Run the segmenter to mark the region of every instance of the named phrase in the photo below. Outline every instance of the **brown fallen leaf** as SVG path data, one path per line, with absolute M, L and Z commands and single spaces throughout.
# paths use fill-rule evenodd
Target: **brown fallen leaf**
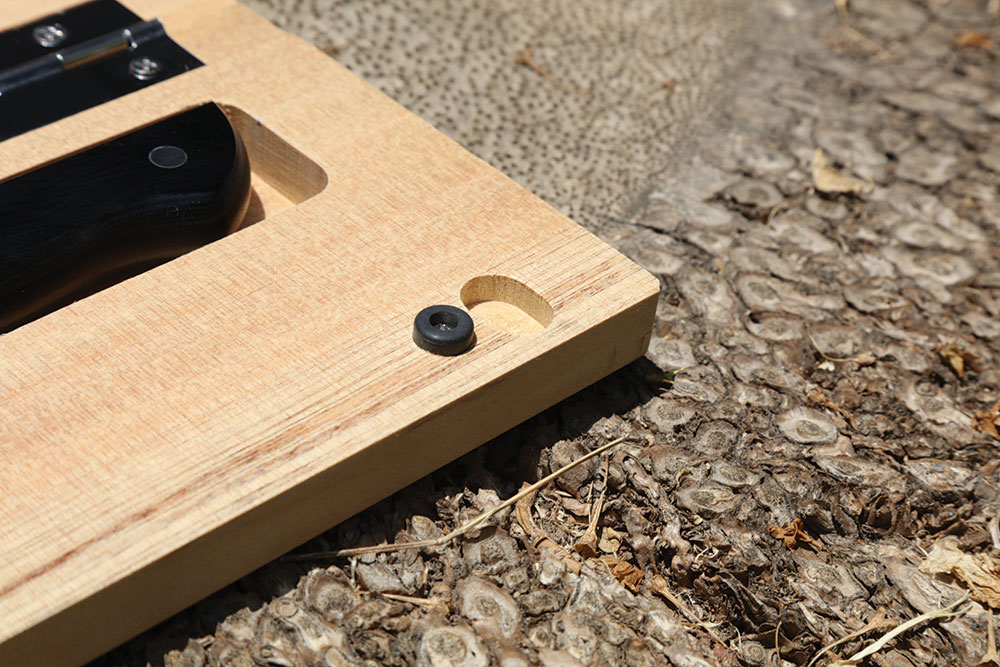
M 592 533 L 589 528 L 584 535 L 574 546 L 575 551 L 586 559 L 594 558 L 598 556 L 597 545 L 597 539 L 596 534 Z
M 973 427 L 992 436 L 994 438 L 1000 440 L 1000 430 L 997 429 L 1000 427 L 1000 395 L 992 407 L 986 410 L 977 411 L 973 420 Z
M 874 183 L 849 176 L 834 168 L 830 162 L 825 152 L 820 148 L 816 148 L 813 155 L 812 166 L 813 185 L 818 191 L 826 193 L 847 193 L 860 196 L 870 193 L 874 187 Z
M 573 497 L 561 497 L 560 501 L 564 509 L 575 518 L 581 518 L 588 519 L 591 513 L 591 504 L 582 502 Z
M 598 543 L 598 549 L 603 553 L 613 555 L 617 553 L 621 546 L 625 534 L 612 528 L 605 528 L 601 533 L 600 539 Z
M 995 609 L 1000 608 L 1000 560 L 987 553 L 970 554 L 962 551 L 958 544 L 957 537 L 949 536 L 935 543 L 919 567 L 920 571 L 926 574 L 947 574 L 953 576 L 968 588 L 972 599 Z
M 954 45 L 960 48 L 980 48 L 988 51 L 994 47 L 994 43 L 987 34 L 979 30 L 970 28 L 965 30 L 958 36 L 954 39 Z
M 801 519 L 797 517 L 784 527 L 774 526 L 769 526 L 769 532 L 774 538 L 782 540 L 788 549 L 793 549 L 800 543 L 814 543 L 814 539 L 805 532 L 803 528 L 803 523 Z
M 963 376 L 966 368 L 975 371 L 978 365 L 978 358 L 976 354 L 959 343 L 954 341 L 938 348 L 938 354 L 942 359 L 953 371 L 961 379 Z
M 635 566 L 614 556 L 602 556 L 599 560 L 607 567 L 612 575 L 624 586 L 633 593 L 638 592 L 638 590 L 643 578 L 643 572 Z

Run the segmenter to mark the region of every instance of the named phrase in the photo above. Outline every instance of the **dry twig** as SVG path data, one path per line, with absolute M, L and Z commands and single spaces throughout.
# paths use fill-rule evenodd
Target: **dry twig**
M 598 542 L 597 533 L 597 526 L 599 522 L 605 498 L 608 483 L 609 465 L 609 461 L 607 456 L 605 456 L 605 481 L 597 501 L 591 507 L 588 527 L 583 536 L 575 546 L 576 551 L 586 558 L 592 558 L 598 556 L 597 546 Z
M 422 598 L 390 593 L 381 593 L 382 597 L 392 600 L 416 605 L 443 615 L 447 615 L 450 611 L 449 605 L 445 600 L 438 598 Z
M 874 617 L 865 625 L 861 628 L 831 643 L 819 650 L 807 664 L 806 667 L 811 667 L 822 657 L 835 647 L 842 644 L 857 638 L 873 630 L 880 630 L 892 625 L 892 621 L 886 619 L 886 610 L 880 607 Z
M 510 498 L 494 507 L 489 509 L 442 537 L 428 540 L 350 548 L 333 551 L 289 555 L 284 559 L 294 561 L 313 560 L 356 556 L 377 553 L 383 553 L 407 549 L 443 546 L 453 540 L 481 526 L 496 513 L 514 505 L 523 498 L 533 494 L 566 472 L 628 440 L 628 437 L 621 437 L 605 444 L 573 461 L 545 477 L 526 487 Z
M 853 357 L 848 357 L 840 358 L 827 355 L 821 348 L 813 336 L 810 332 L 805 332 L 808 338 L 815 349 L 820 356 L 827 361 L 840 363 L 853 361 L 860 366 L 867 366 L 875 363 L 877 359 L 872 352 L 865 350 L 861 352 Z
M 526 48 L 515 58 L 515 63 L 527 67 L 543 78 L 553 83 L 560 88 L 567 92 L 579 92 L 574 90 L 552 75 L 535 62 L 530 48 Z
M 682 600 L 671 592 L 668 586 L 665 578 L 661 575 L 657 574 L 652 579 L 650 583 L 652 590 L 665 598 L 688 619 L 700 627 L 708 633 L 710 637 L 725 647 L 726 644 L 714 629 L 714 625 L 701 620 Z
M 994 625 L 994 619 L 993 608 L 988 608 L 988 635 L 987 639 L 988 643 L 986 653 L 977 665 L 986 665 L 991 664 L 996 665 L 1000 665 L 1000 654 L 997 653 Z
M 955 607 L 969 600 L 969 596 L 964 596 L 951 604 L 931 611 L 916 617 L 899 625 L 865 648 L 849 658 L 831 663 L 830 667 L 854 667 L 862 661 L 886 647 L 896 637 L 925 622 L 936 619 L 958 616 L 967 612 L 969 608 L 964 608 L 957 611 L 952 611 Z
M 765 222 L 766 225 L 770 225 L 776 216 L 783 211 L 788 210 L 791 205 L 788 199 L 784 199 L 770 209 Z
M 848 0 L 834 0 L 835 5 L 837 10 L 840 17 L 841 22 L 846 23 L 848 20 L 848 13 L 847 4 Z
M 515 504 L 515 517 L 517 522 L 531 540 L 530 545 L 539 551 L 548 553 L 556 559 L 563 562 L 569 571 L 577 574 L 581 567 L 581 563 L 573 558 L 570 551 L 550 538 L 535 522 L 532 516 L 532 508 L 534 504 L 534 499 L 539 489 L 526 483 L 522 484 L 522 494 Z

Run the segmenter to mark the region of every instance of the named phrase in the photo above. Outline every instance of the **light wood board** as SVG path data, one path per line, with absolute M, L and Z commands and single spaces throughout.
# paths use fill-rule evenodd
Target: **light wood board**
M 206 66 L 0 144 L 0 180 L 208 100 L 224 105 L 250 141 L 258 222 L 240 232 L 0 337 L 0 665 L 77 664 L 93 657 L 643 354 L 648 341 L 658 286 L 654 277 L 311 47 L 229 0 L 131 0 L 124 3 L 144 19 L 160 17 L 172 38 L 203 61 Z M 446 359 L 421 351 L 410 340 L 413 316 L 427 304 L 463 305 L 463 290 L 476 322 L 477 344 L 463 355 Z M 0 30 L 64 8 L 65 2 L 0 0 Z

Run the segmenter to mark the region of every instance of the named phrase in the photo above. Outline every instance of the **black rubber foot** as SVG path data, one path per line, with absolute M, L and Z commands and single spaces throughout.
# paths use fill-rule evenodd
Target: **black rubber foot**
M 447 305 L 435 305 L 422 309 L 415 318 L 412 337 L 417 346 L 427 351 L 440 355 L 453 356 L 465 352 L 474 342 L 474 323 L 470 315 L 462 309 Z

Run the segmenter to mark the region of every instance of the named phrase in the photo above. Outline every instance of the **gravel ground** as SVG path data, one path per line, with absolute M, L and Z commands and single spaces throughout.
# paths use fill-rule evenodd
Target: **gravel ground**
M 997 450 L 1000 401 L 1000 16 L 991 0 L 759 0 L 344 1 L 251 0 L 253 8 L 309 40 L 660 276 L 661 298 L 650 353 L 643 359 L 302 546 L 294 555 L 439 537 L 612 438 L 628 440 L 493 516 L 488 526 L 444 545 L 359 555 L 276 561 L 92 663 L 96 665 L 338 665 L 343 664 L 506 665 L 806 665 L 850 657 L 898 625 L 972 594 L 957 615 L 921 620 L 866 659 L 874 666 L 976 665 L 989 651 L 990 606 L 1000 607 Z

